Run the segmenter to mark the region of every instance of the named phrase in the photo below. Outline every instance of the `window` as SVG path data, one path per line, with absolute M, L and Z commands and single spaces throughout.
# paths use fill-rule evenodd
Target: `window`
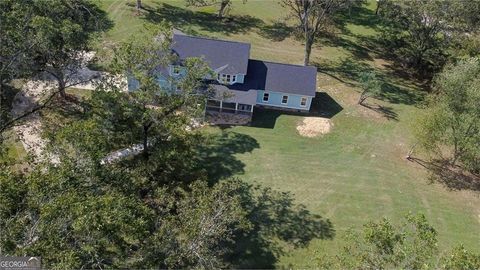
M 181 69 L 180 66 L 175 66 L 177 65 L 173 66 L 173 69 L 172 73 L 176 75 L 180 74 Z
M 232 78 L 232 82 L 236 82 L 236 75 L 233 75 Z
M 269 100 L 269 93 L 264 93 L 263 98 L 263 102 L 268 102 Z
M 282 102 L 280 103 L 284 104 L 287 104 L 288 102 L 288 96 L 284 95 L 283 97 L 282 95 Z
M 226 75 L 226 81 L 229 82 L 230 82 L 231 78 L 231 75 L 227 74 L 229 75 Z
M 307 102 L 307 98 L 306 97 L 302 97 L 301 99 L 300 106 L 305 107 L 306 107 Z

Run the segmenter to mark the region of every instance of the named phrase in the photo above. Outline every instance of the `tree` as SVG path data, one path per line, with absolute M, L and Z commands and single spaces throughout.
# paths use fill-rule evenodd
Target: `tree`
M 55 1 L 41 0 L 39 1 L 33 1 L 35 15 L 30 26 L 33 34 L 35 35 L 30 37 L 38 40 L 37 45 L 32 48 L 36 64 L 35 68 L 40 72 L 44 72 L 53 77 L 57 84 L 56 88 L 62 97 L 65 97 L 65 89 L 69 87 L 84 82 L 78 77 L 78 72 L 81 67 L 86 64 L 84 54 L 89 51 L 92 39 L 98 34 L 109 29 L 112 25 L 105 12 L 93 3 L 88 0 L 71 0 Z
M 415 132 L 420 145 L 430 153 L 438 157 L 448 159 L 454 166 L 459 160 L 464 167 L 472 172 L 480 173 L 480 107 L 477 105 L 480 104 L 480 60 L 477 58 L 472 58 L 461 61 L 455 65 L 448 65 L 441 74 L 436 77 L 434 81 L 434 88 L 435 92 L 430 96 L 429 105 L 424 115 L 421 116 L 417 122 Z
M 479 13 L 480 7 L 476 1 L 429 1 L 427 0 L 415 1 L 401 0 L 403 1 L 384 1 L 379 12 L 386 26 L 383 32 L 384 41 L 386 42 L 387 50 L 392 51 L 405 66 L 414 68 L 421 76 L 430 78 L 432 74 L 440 70 L 447 61 L 450 56 L 449 50 L 458 38 L 464 39 L 479 28 L 479 24 L 476 23 L 480 17 Z
M 165 139 L 168 134 L 164 132 L 166 118 L 177 122 L 177 126 L 186 128 L 185 124 L 190 123 L 194 117 L 198 117 L 203 111 L 204 99 L 208 93 L 207 89 L 202 79 L 211 75 L 211 71 L 207 64 L 198 58 L 185 59 L 182 63 L 183 75 L 175 78 L 160 72 L 167 71 L 171 65 L 180 65 L 179 61 L 171 52 L 171 31 L 169 25 L 162 25 L 153 27 L 147 27 L 143 36 L 136 35 L 116 48 L 112 66 L 112 70 L 120 75 L 127 75 L 131 81 L 137 85 L 138 89 L 127 93 L 118 90 L 111 92 L 117 86 L 110 84 L 106 86 L 111 93 L 99 93 L 95 101 L 97 106 L 109 107 L 118 113 L 114 115 L 107 113 L 104 119 L 111 125 L 117 125 L 119 119 L 131 121 L 125 131 L 140 129 L 143 147 L 143 156 L 148 159 L 149 148 Z M 163 76 L 164 83 L 159 83 L 160 76 Z M 152 135 L 157 133 L 157 137 Z
M 360 234 L 352 230 L 347 233 L 346 240 L 347 244 L 343 247 L 343 251 L 337 256 L 329 258 L 319 258 L 319 266 L 323 268 L 356 269 L 416 269 L 432 267 L 431 260 L 437 253 L 437 233 L 433 227 L 427 222 L 425 216 L 408 214 L 401 225 L 397 226 L 393 225 L 389 220 L 385 218 L 378 222 L 370 222 L 364 225 L 363 229 Z
M 277 258 L 282 250 L 281 240 L 294 247 L 307 245 L 312 238 L 321 237 L 322 232 L 331 238 L 331 224 L 308 212 L 305 206 L 294 204 L 292 196 L 284 192 L 275 192 L 268 188 L 256 187 L 235 179 L 227 179 L 208 185 L 200 174 L 188 184 L 183 177 L 189 174 L 194 177 L 197 172 L 186 166 L 177 167 L 178 163 L 171 162 L 172 159 L 188 163 L 194 153 L 188 158 L 182 154 L 182 146 L 178 143 L 167 156 L 165 151 L 153 154 L 147 166 L 137 166 L 142 159 L 128 159 L 114 164 L 100 165 L 96 153 L 112 140 L 103 134 L 103 127 L 92 125 L 89 117 L 75 125 L 67 125 L 56 133 L 55 147 L 64 149 L 55 152 L 62 162 L 54 165 L 46 162 L 24 174 L 8 170 L 0 170 L 0 224 L 2 231 L 0 238 L 0 248 L 5 255 L 26 254 L 38 254 L 46 268 L 174 268 L 234 268 L 239 263 L 244 263 L 245 257 L 267 254 L 271 258 Z M 259 249 L 255 254 L 249 254 L 252 248 Z M 177 170 L 184 173 L 176 180 Z
M 472 252 L 467 250 L 463 245 L 458 245 L 460 246 L 455 247 L 449 255 L 448 254 L 442 258 L 442 263 L 441 267 L 444 269 L 460 269 L 464 270 L 473 269 L 480 269 L 480 254 L 476 254 Z
M 195 6 L 199 7 L 204 6 L 212 6 L 217 5 L 219 6 L 218 11 L 218 16 L 219 18 L 223 18 L 226 13 L 231 6 L 233 1 L 229 0 L 186 0 L 187 7 L 188 6 Z M 242 0 L 244 4 L 248 1 L 246 0 Z
M 376 78 L 376 74 L 373 72 L 362 72 L 359 77 L 360 84 L 362 89 L 362 92 L 359 98 L 358 103 L 359 105 L 363 105 L 363 102 L 369 97 L 377 95 L 381 92 L 381 85 L 380 81 Z
M 7 88 L 6 84 L 13 79 L 20 78 L 29 78 L 40 73 L 45 73 L 53 77 L 57 84 L 53 93 L 42 93 L 45 98 L 37 106 L 13 119 L 5 117 L 5 112 L 0 120 L 0 134 L 20 120 L 33 113 L 46 107 L 58 94 L 65 96 L 65 88 L 84 82 L 77 74 L 79 67 L 85 64 L 83 55 L 89 48 L 93 38 L 98 34 L 110 28 L 112 24 L 105 12 L 88 0 L 70 0 L 54 1 L 42 0 L 38 1 L 26 0 L 17 1 L 7 0 L 0 3 L 2 23 L 0 28 L 2 37 L 0 64 L 0 75 L 1 79 L 0 90 L 1 100 L 5 100 Z M 9 104 L 1 103 L 2 110 L 8 108 Z
M 281 5 L 286 8 L 287 8 L 291 15 L 297 22 L 304 36 L 305 48 L 304 61 L 304 65 L 308 65 L 310 60 L 310 56 L 313 43 L 319 34 L 326 29 L 329 24 L 333 24 L 333 17 L 340 11 L 349 7 L 353 1 L 347 0 L 281 0 Z
M 317 257 L 318 267 L 324 269 L 446 269 L 478 269 L 480 265 L 480 254 L 476 254 L 468 251 L 461 245 L 455 248 L 450 252 L 439 253 L 437 238 L 437 232 L 429 223 L 424 215 L 419 214 L 415 215 L 411 214 L 407 214 L 401 224 L 395 225 L 388 219 L 384 218 L 378 222 L 369 222 L 364 225 L 362 232 L 356 232 L 353 228 L 347 232 L 345 239 L 346 243 L 343 247 L 342 251 L 336 256 L 328 257 L 323 256 Z

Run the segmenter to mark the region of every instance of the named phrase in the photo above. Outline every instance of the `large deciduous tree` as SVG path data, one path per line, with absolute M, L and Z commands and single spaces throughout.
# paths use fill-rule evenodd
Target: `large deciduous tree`
M 83 78 L 77 74 L 80 67 L 85 64 L 84 53 L 89 50 L 93 38 L 98 34 L 108 29 L 113 24 L 107 17 L 106 13 L 89 0 L 66 0 L 56 1 L 40 0 L 36 1 L 30 0 L 7 0 L 0 2 L 1 21 L 0 28 L 1 41 L 0 72 L 0 93 L 3 102 L 6 92 L 6 84 L 13 79 L 22 78 L 27 78 L 40 73 L 45 73 L 52 77 L 56 84 L 53 93 L 41 93 L 45 97 L 42 102 L 30 110 L 12 119 L 3 118 L 0 122 L 0 133 L 5 130 L 19 120 L 30 114 L 43 108 L 58 94 L 65 96 L 65 88 L 83 82 Z M 8 104 L 1 104 L 3 108 L 9 108 Z
M 265 267 L 260 258 L 275 259 L 283 250 L 278 242 L 282 241 L 292 247 L 305 246 L 315 237 L 333 237 L 331 224 L 310 213 L 305 206 L 294 204 L 291 196 L 284 192 L 275 192 L 268 188 L 255 187 L 237 180 L 228 180 L 207 184 L 205 175 L 188 165 L 194 159 L 195 151 L 185 156 L 185 136 L 170 134 L 172 138 L 164 143 L 172 145 L 169 151 L 157 151 L 149 160 L 147 166 L 141 166 L 144 160 L 132 158 L 109 164 L 100 165 L 100 154 L 110 147 L 111 141 L 120 137 L 121 132 L 114 138 L 105 133 L 103 126 L 87 115 L 85 119 L 81 119 L 58 130 L 52 143 L 61 162 L 54 165 L 47 161 L 26 174 L 16 173 L 12 170 L 0 170 L 0 248 L 3 255 L 36 254 L 40 256 L 45 267 L 58 269 L 97 268 L 212 268 Z
M 480 18 L 480 6 L 477 1 L 450 1 L 446 0 L 436 1 L 420 0 L 414 1 L 402 0 L 400 1 L 382 1 L 382 6 L 379 12 L 386 26 L 383 31 L 384 40 L 389 51 L 393 51 L 401 63 L 408 67 L 413 67 L 418 74 L 424 77 L 431 77 L 433 73 L 439 71 L 447 61 L 451 53 L 449 49 L 456 39 L 466 39 L 479 29 L 480 25 L 477 23 Z
M 117 113 L 105 115 L 105 121 L 114 126 L 121 122 L 120 118 L 131 121 L 124 132 L 141 130 L 144 157 L 148 157 L 149 147 L 168 137 L 168 133 L 161 135 L 166 125 L 166 119 L 178 121 L 177 126 L 186 128 L 185 123 L 189 123 L 193 118 L 202 116 L 203 111 L 204 99 L 209 92 L 202 79 L 211 76 L 211 70 L 205 62 L 198 58 L 191 58 L 182 60 L 176 59 L 171 50 L 171 30 L 166 24 L 145 29 L 143 36 L 136 35 L 116 48 L 112 66 L 112 70 L 120 75 L 128 76 L 131 83 L 135 85 L 136 89 L 127 93 L 120 91 L 110 92 L 116 85 L 108 85 L 110 93 L 99 93 L 96 100 L 97 106 L 109 107 Z M 181 74 L 175 77 L 169 75 L 169 70 L 173 65 L 182 70 Z M 159 83 L 159 79 L 163 76 L 164 83 Z
M 333 24 L 333 16 L 343 9 L 347 8 L 354 1 L 348 0 L 281 0 L 281 5 L 286 8 L 287 8 L 290 14 L 296 21 L 304 36 L 305 48 L 304 61 L 304 65 L 308 65 L 310 60 L 311 49 L 318 35 L 327 28 L 328 24 Z
M 78 73 L 79 69 L 86 64 L 84 54 L 90 50 L 92 40 L 97 34 L 105 31 L 111 27 L 111 23 L 105 12 L 89 0 L 68 0 L 56 1 L 40 0 L 31 2 L 34 7 L 34 16 L 30 25 L 33 34 L 30 38 L 37 38 L 37 45 L 33 47 L 32 53 L 35 60 L 35 68 L 39 71 L 44 72 L 52 76 L 57 83 L 57 90 L 63 98 L 65 96 L 65 89 L 83 81 Z
M 437 158 L 446 158 L 450 160 L 453 165 L 459 162 L 470 171 L 480 173 L 480 61 L 477 57 L 461 61 L 455 65 L 450 65 L 445 68 L 443 72 L 434 79 L 434 88 L 435 92 L 431 95 L 429 106 L 424 114 L 418 121 L 416 125 L 416 135 L 420 144 Z

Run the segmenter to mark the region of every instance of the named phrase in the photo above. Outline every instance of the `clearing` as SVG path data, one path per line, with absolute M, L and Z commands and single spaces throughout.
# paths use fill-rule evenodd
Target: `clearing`
M 424 99 L 420 83 L 411 79 L 393 63 L 381 57 L 375 45 L 375 38 L 378 31 L 378 20 L 374 13 L 375 1 L 371 1 L 365 6 L 350 11 L 351 16 L 339 17 L 342 23 L 335 36 L 320 39 L 312 50 L 311 63 L 318 67 L 318 103 L 312 114 L 329 119 L 334 126 L 329 133 L 311 138 L 301 136 L 296 128 L 304 116 L 272 111 L 256 110 L 251 127 L 205 128 L 207 132 L 230 133 L 231 141 L 219 140 L 217 145 L 212 145 L 218 152 L 217 172 L 223 176 L 238 176 L 247 181 L 293 193 L 299 203 L 304 203 L 314 213 L 330 219 L 336 231 L 334 240 L 314 240 L 307 248 L 295 249 L 288 247 L 279 261 L 263 261 L 256 266 L 293 266 L 297 268 L 310 267 L 316 255 L 323 252 L 334 253 L 342 243 L 342 237 L 346 229 L 352 227 L 359 229 L 367 221 L 385 216 L 397 221 L 408 211 L 424 213 L 438 231 L 441 248 L 449 248 L 462 242 L 469 248 L 480 252 L 480 207 L 480 196 L 472 191 L 451 191 L 438 184 L 430 184 L 425 169 L 404 159 L 412 143 L 410 125 L 419 109 L 416 105 Z M 185 7 L 185 1 L 142 1 L 145 7 L 142 16 L 135 15 L 134 5 L 121 0 L 101 1 L 104 9 L 110 14 L 116 25 L 105 37 L 101 45 L 105 47 L 114 42 L 120 41 L 139 30 L 146 21 L 154 23 L 166 20 L 185 33 L 252 43 L 251 58 L 297 64 L 302 64 L 304 49 L 301 42 L 291 36 L 292 28 L 280 22 L 286 13 L 276 1 L 235 1 L 228 19 L 218 20 L 212 7 L 194 9 Z M 375 69 L 384 84 L 382 94 L 375 99 L 368 99 L 365 107 L 357 105 L 359 93 L 357 78 L 358 72 Z
M 411 79 L 391 62 L 382 58 L 375 46 L 375 38 L 378 31 L 377 19 L 374 13 L 375 1 L 370 1 L 368 5 L 351 11 L 351 15 L 338 18 L 343 22 L 335 36 L 320 39 L 312 51 L 312 64 L 318 67 L 318 93 L 316 109 L 312 112 L 313 116 L 326 118 L 334 128 L 319 136 L 305 137 L 298 134 L 297 125 L 317 126 L 320 133 L 327 130 L 326 121 L 277 111 L 256 110 L 252 125 L 227 128 L 206 127 L 205 131 L 226 135 L 230 140 L 213 141 L 211 147 L 217 151 L 218 162 L 213 172 L 222 177 L 237 176 L 249 182 L 293 193 L 298 202 L 306 205 L 311 212 L 330 219 L 336 232 L 334 240 L 313 240 L 307 248 L 297 249 L 287 246 L 280 260 L 260 258 L 257 267 L 282 266 L 300 268 L 312 267 L 313 260 L 318 254 L 327 253 L 334 254 L 341 244 L 345 230 L 351 227 L 361 229 L 362 224 L 385 216 L 396 221 L 410 211 L 424 213 L 438 231 L 441 248 L 450 248 L 462 242 L 468 248 L 480 252 L 480 198 L 477 193 L 467 190 L 452 191 L 439 184 L 429 182 L 427 172 L 421 167 L 404 159 L 412 143 L 410 124 L 420 109 L 416 106 L 424 99 L 420 83 Z M 279 22 L 286 12 L 274 1 L 249 1 L 244 5 L 241 0 L 235 1 L 228 19 L 218 21 L 212 8 L 187 9 L 181 0 L 174 1 L 144 0 L 145 9 L 141 15 L 135 15 L 134 1 L 106 0 L 99 2 L 115 22 L 115 26 L 102 40 L 98 48 L 107 48 L 113 43 L 123 40 L 139 30 L 145 21 L 157 23 L 164 19 L 186 33 L 247 42 L 252 44 L 252 58 L 297 64 L 301 64 L 303 59 L 303 44 L 291 36 L 292 28 Z M 375 69 L 384 83 L 382 94 L 375 99 L 368 99 L 365 107 L 357 105 L 359 94 L 357 79 L 358 72 Z

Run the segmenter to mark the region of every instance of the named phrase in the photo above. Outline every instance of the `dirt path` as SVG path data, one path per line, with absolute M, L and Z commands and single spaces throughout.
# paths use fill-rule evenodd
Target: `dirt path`
M 13 117 L 17 117 L 31 110 L 52 94 L 58 84 L 52 80 L 31 80 L 26 83 L 21 90 L 14 98 L 13 103 L 13 107 L 11 112 Z M 44 157 L 43 153 L 47 142 L 41 136 L 41 130 L 42 126 L 40 114 L 36 112 L 23 119 L 22 123 L 13 128 L 28 153 L 32 154 L 35 159 L 39 161 L 44 158 L 48 158 L 53 162 L 58 162 L 57 157 Z M 87 64 L 94 57 L 94 53 L 84 53 L 84 63 L 80 69 L 76 73 L 69 83 L 74 83 L 76 88 L 90 90 L 94 90 L 97 84 L 102 76 L 108 76 L 108 74 L 88 69 Z
M 25 150 L 33 155 L 35 159 L 40 160 L 42 157 L 42 153 L 45 147 L 46 143 L 40 136 L 41 130 L 41 124 L 39 112 L 35 112 L 24 119 L 21 125 L 17 125 L 13 128 L 22 143 Z M 56 84 L 48 83 L 41 81 L 29 81 L 24 86 L 20 92 L 15 97 L 13 103 L 12 116 L 17 117 L 34 108 L 39 102 L 41 100 L 47 97 L 53 90 Z

